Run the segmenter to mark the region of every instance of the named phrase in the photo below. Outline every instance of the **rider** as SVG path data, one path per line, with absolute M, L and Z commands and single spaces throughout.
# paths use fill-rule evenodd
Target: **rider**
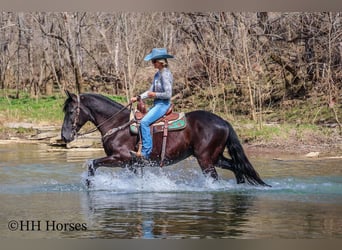
M 166 113 L 169 108 L 171 103 L 170 101 L 172 94 L 173 77 L 171 72 L 168 67 L 168 63 L 167 58 L 173 58 L 173 56 L 168 54 L 166 48 L 153 48 L 151 52 L 143 59 L 147 61 L 151 60 L 154 68 L 159 69 L 154 76 L 154 78 L 150 88 L 139 96 L 131 98 L 131 102 L 136 102 L 139 98 L 143 99 L 148 98 L 154 98 L 154 102 L 153 106 L 149 109 L 148 113 L 144 116 L 140 123 L 140 130 L 142 138 L 142 149 L 141 153 L 132 151 L 131 152 L 134 156 L 139 157 L 143 157 L 148 160 L 152 151 L 153 143 L 149 126 L 154 122 L 160 118 Z

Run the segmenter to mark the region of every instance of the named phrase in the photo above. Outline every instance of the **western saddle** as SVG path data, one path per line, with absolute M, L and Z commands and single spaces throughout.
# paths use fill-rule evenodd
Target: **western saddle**
M 163 140 L 162 145 L 160 166 L 162 167 L 164 164 L 168 131 L 172 131 L 184 129 L 186 125 L 186 121 L 185 117 L 184 112 L 178 113 L 173 111 L 174 104 L 171 104 L 165 115 L 156 121 L 150 126 L 152 134 L 156 133 L 163 132 Z M 132 133 L 138 134 L 139 138 L 138 147 L 138 152 L 141 152 L 142 144 L 141 140 L 141 136 L 139 128 L 140 121 L 147 113 L 146 104 L 140 99 L 138 101 L 137 108 L 133 114 L 136 122 L 131 125 L 130 129 Z

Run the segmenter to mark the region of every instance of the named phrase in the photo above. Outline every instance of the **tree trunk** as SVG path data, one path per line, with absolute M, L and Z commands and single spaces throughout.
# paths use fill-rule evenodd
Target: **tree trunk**
M 67 34 L 67 38 L 68 50 L 70 61 L 73 71 L 75 79 L 75 86 L 78 94 L 83 92 L 83 81 L 80 68 L 79 55 L 79 47 L 77 41 L 80 39 L 79 36 L 80 35 L 78 31 L 80 27 L 79 28 L 79 24 L 74 20 L 77 18 L 75 13 L 71 15 L 75 15 L 73 16 L 74 22 L 72 22 L 71 18 L 69 13 L 65 12 L 63 14 L 65 19 L 65 23 Z M 72 31 L 71 27 L 73 27 L 75 31 L 75 36 Z

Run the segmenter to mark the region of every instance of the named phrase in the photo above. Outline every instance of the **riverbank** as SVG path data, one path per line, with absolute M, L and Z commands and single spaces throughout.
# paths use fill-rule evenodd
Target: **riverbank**
M 320 130 L 298 129 L 278 126 L 278 132 L 270 132 L 266 135 L 260 136 L 255 136 L 253 140 L 251 138 L 251 131 L 246 131 L 246 129 L 253 130 L 252 125 L 245 125 L 242 127 L 237 125 L 236 129 L 245 150 L 248 155 L 252 156 L 269 158 L 281 158 L 285 156 L 293 158 L 302 157 L 313 158 L 342 157 L 342 139 L 337 129 L 330 129 L 329 133 Z M 15 143 L 36 143 L 45 144 L 50 147 L 49 151 L 64 150 L 98 150 L 102 148 L 100 134 L 96 132 L 86 136 L 82 136 L 72 143 L 66 144 L 60 139 L 60 125 L 56 124 L 42 123 L 38 124 L 18 122 L 20 123 L 11 122 L 13 123 L 3 123 L 0 127 L 0 144 Z
M 245 149 L 250 154 L 263 155 L 276 155 L 285 153 L 296 156 L 309 154 L 321 156 L 337 156 L 342 155 L 342 138 L 340 125 L 337 119 L 333 119 L 331 110 L 324 105 L 317 111 L 313 110 L 310 105 L 297 103 L 290 109 L 280 109 L 263 115 L 262 123 L 258 122 L 254 122 L 245 116 L 241 116 L 224 113 L 219 115 L 231 123 Z M 66 145 L 61 141 L 60 136 L 63 118 L 63 114 L 62 110 L 65 97 L 60 95 L 44 97 L 37 99 L 30 98 L 26 95 L 19 99 L 0 98 L 0 139 L 5 143 L 44 143 L 59 148 L 102 148 L 100 135 L 96 133 L 89 136 L 79 138 L 77 141 Z M 118 96 L 111 96 L 109 97 L 123 104 L 126 98 Z M 82 129 L 82 131 L 88 131 L 94 126 L 88 122 Z

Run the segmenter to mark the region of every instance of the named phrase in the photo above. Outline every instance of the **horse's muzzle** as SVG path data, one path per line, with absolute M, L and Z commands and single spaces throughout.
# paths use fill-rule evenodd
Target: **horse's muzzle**
M 66 134 L 62 132 L 61 136 L 62 140 L 66 143 L 68 143 L 74 140 L 75 136 L 75 132 L 74 134 L 73 132 L 68 135 L 66 135 Z

